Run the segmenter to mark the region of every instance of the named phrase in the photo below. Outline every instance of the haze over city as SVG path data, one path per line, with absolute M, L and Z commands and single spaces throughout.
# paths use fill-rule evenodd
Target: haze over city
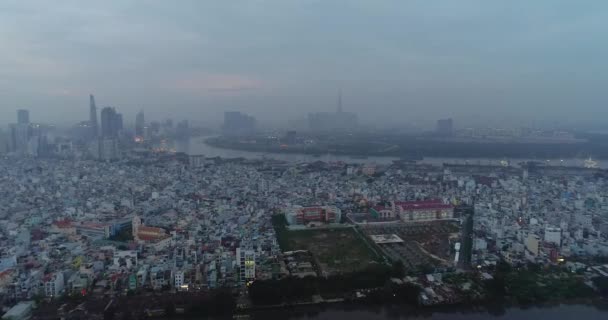
M 256 116 L 260 122 L 284 125 L 288 119 L 302 117 L 311 112 L 335 110 L 338 90 L 342 90 L 345 110 L 356 112 L 363 124 L 406 124 L 430 128 L 438 118 L 453 117 L 459 125 L 480 124 L 544 125 L 559 124 L 605 124 L 607 99 L 603 85 L 608 79 L 607 46 L 604 40 L 608 5 L 605 1 L 574 2 L 549 0 L 496 2 L 482 1 L 275 1 L 134 1 L 116 0 L 84 3 L 80 1 L 32 1 L 4 0 L 0 5 L 0 118 L 10 123 L 19 107 L 30 110 L 33 120 L 66 125 L 88 117 L 88 93 L 95 93 L 99 105 L 119 107 L 127 123 L 133 123 L 137 111 L 144 109 L 149 119 L 182 118 L 211 123 L 220 121 L 225 110 L 239 110 Z
M 608 1 L 525 0 L 498 1 L 478 0 L 104 0 L 0 0 L 0 320 L 264 319 L 435 320 L 608 319 L 608 92 L 604 87 L 608 80 Z

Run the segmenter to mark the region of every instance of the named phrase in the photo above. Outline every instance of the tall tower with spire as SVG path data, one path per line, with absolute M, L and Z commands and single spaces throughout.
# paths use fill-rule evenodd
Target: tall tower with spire
M 94 95 L 90 94 L 90 118 L 89 118 L 91 129 L 92 135 L 95 139 L 98 135 L 98 127 L 97 112 Z

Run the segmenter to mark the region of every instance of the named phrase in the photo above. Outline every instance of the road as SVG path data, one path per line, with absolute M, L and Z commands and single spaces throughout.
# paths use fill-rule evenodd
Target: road
M 461 246 L 459 262 L 460 267 L 466 270 L 471 267 L 471 258 L 473 247 L 473 231 L 474 207 L 466 207 L 462 212 L 463 223 L 462 227 L 461 236 Z

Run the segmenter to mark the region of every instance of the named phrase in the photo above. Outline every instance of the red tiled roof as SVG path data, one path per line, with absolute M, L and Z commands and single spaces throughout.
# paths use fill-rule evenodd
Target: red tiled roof
M 13 271 L 13 269 L 9 269 L 5 270 L 1 272 L 0 273 L 0 279 L 6 277 L 4 276 L 9 276 Z
M 165 230 L 161 228 L 145 226 L 139 226 L 138 228 L 138 232 L 151 233 L 165 233 Z
M 138 234 L 139 241 L 140 240 L 145 241 L 149 241 L 160 240 L 170 237 L 168 235 L 164 234 L 153 235 L 147 234 Z
M 72 222 L 70 220 L 66 219 L 64 220 L 60 220 L 56 221 L 53 223 L 56 227 L 61 228 L 68 228 L 72 226 Z

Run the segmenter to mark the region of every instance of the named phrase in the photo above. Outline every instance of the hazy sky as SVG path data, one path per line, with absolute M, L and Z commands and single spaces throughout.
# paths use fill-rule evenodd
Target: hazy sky
M 95 93 L 99 106 L 114 105 L 124 114 L 125 122 L 133 122 L 137 111 L 144 108 L 148 118 L 172 117 L 212 121 L 220 118 L 225 109 L 241 110 L 272 121 L 281 121 L 314 111 L 335 109 L 338 89 L 342 88 L 345 109 L 358 112 L 362 121 L 428 124 L 440 117 L 453 117 L 457 123 L 509 123 L 530 124 L 536 121 L 608 121 L 608 1 L 512 0 L 508 1 L 350 0 L 176 0 L 114 0 L 94 1 L 72 0 L 0 0 L 0 118 L 3 124 L 15 121 L 17 108 L 29 108 L 32 121 L 57 122 L 84 120 L 88 117 L 88 93 Z

